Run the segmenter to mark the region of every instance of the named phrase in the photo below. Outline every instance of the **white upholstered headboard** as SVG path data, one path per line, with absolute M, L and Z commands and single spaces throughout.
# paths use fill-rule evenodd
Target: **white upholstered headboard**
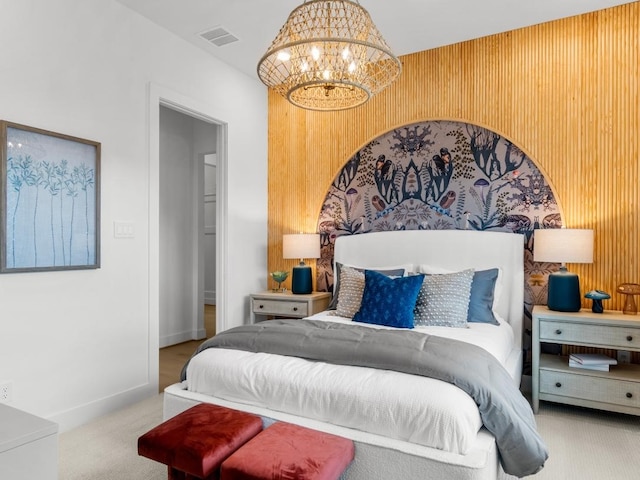
M 498 267 L 502 270 L 502 290 L 496 306 L 497 313 L 511 324 L 517 344 L 522 345 L 522 338 L 524 303 L 524 235 L 514 233 L 466 230 L 410 230 L 406 231 L 390 231 L 353 235 L 346 235 L 338 237 L 335 242 L 334 261 L 349 265 L 355 265 L 361 267 L 380 267 L 407 264 L 420 265 L 424 264 L 453 271 L 471 268 L 480 270 Z

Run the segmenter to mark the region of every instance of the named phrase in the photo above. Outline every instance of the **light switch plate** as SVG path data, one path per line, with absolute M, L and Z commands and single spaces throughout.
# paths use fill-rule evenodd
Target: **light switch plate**
M 133 222 L 114 222 L 114 238 L 124 239 L 125 238 L 135 238 L 135 227 Z

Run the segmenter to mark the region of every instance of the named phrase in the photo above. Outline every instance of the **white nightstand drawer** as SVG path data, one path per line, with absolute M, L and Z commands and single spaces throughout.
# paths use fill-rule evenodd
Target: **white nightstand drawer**
M 260 293 L 255 293 L 250 295 L 250 307 L 252 315 L 251 319 L 252 323 L 260 319 L 266 320 L 270 317 L 303 318 L 316 314 L 326 309 L 331 299 L 331 294 L 327 292 L 313 292 L 309 294 L 293 294 L 290 292 L 277 292 L 267 291 Z
M 257 299 L 252 299 L 252 310 L 255 314 L 268 315 L 281 315 L 308 316 L 308 304 L 305 302 L 285 301 L 279 300 Z
M 540 393 L 574 398 L 628 407 L 640 407 L 640 383 L 607 378 L 603 376 L 590 376 L 586 374 L 580 374 L 540 369 Z
M 572 343 L 594 345 L 605 345 L 609 348 L 634 349 L 640 348 L 640 330 L 633 328 L 618 327 L 603 325 L 591 325 L 579 323 L 545 320 L 541 319 L 539 337 L 542 342 L 547 341 L 555 343 Z

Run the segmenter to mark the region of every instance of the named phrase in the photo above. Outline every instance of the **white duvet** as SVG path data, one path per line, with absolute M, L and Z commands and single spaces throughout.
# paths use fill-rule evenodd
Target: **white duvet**
M 455 453 L 466 454 L 473 444 L 482 425 L 478 410 L 472 398 L 455 386 L 433 379 L 390 371 L 361 367 L 336 365 L 277 355 L 216 348 L 210 348 L 197 355 L 189 363 L 186 382 L 188 390 L 244 404 L 248 404 L 310 418 L 391 438 L 436 448 Z M 416 331 L 453 338 L 480 346 L 488 351 L 504 364 L 513 347 L 513 334 L 511 328 L 505 321 L 499 326 L 484 324 L 469 324 L 471 328 L 419 327 Z M 352 321 L 323 313 L 309 318 L 347 323 Z

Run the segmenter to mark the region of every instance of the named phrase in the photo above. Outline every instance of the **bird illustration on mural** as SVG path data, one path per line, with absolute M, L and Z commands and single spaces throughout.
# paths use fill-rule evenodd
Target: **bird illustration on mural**
M 384 202 L 378 195 L 374 195 L 371 200 L 371 202 L 376 210 L 380 212 L 384 210 L 386 206 Z
M 451 159 L 451 155 L 448 149 L 444 147 L 440 149 L 440 153 L 433 155 L 432 159 L 437 169 L 441 172 L 439 173 L 444 173 L 449 166 Z
M 393 176 L 392 161 L 386 158 L 384 154 L 379 156 L 376 162 L 376 168 L 378 176 L 385 180 L 391 180 Z
M 452 190 L 450 190 L 441 198 L 440 202 L 440 206 L 444 209 L 449 209 L 454 202 L 456 198 L 456 192 Z
M 440 149 L 440 156 L 444 162 L 445 166 L 446 166 L 450 163 L 451 159 L 451 155 L 448 149 L 444 147 Z
M 440 155 L 437 154 L 432 157 L 432 161 L 433 161 L 437 169 L 442 173 L 444 173 L 446 164 L 445 163 L 445 162 Z

